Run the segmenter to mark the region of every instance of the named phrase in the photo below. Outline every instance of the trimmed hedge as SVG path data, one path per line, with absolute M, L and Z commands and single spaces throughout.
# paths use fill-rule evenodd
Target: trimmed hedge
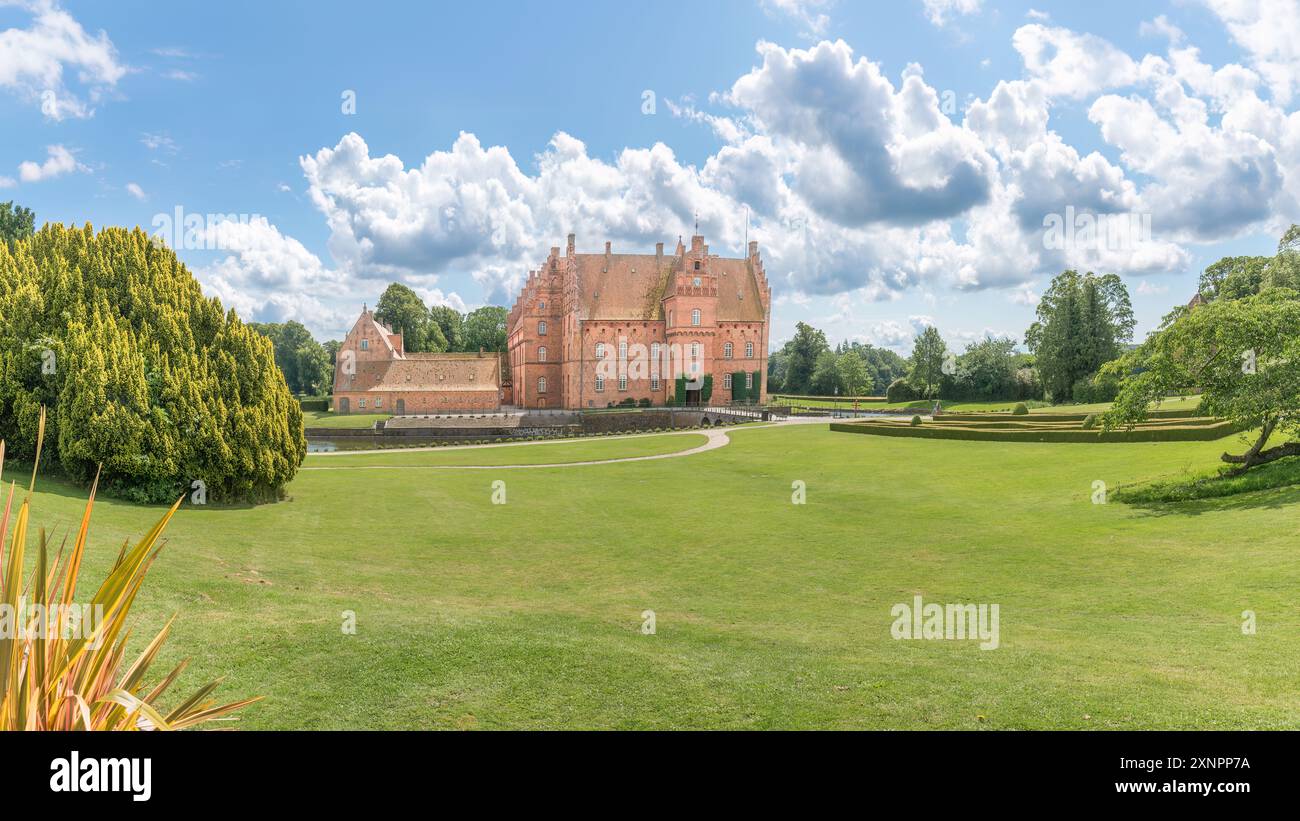
M 301 409 L 305 412 L 328 412 L 330 403 L 329 398 L 299 398 L 299 402 Z
M 907 424 L 888 424 L 876 421 L 831 424 L 830 431 L 888 436 L 975 441 L 1061 443 L 1119 443 L 1185 441 L 1209 441 L 1219 439 L 1239 431 L 1239 427 L 1227 421 L 1218 422 L 1212 425 L 1190 426 L 1166 426 L 1102 432 L 1078 429 L 998 429 L 949 426 L 936 424 L 914 427 Z
M 799 395 L 779 393 L 772 396 L 773 400 L 811 400 L 815 401 L 830 400 L 836 400 L 846 402 L 880 403 L 884 403 L 888 400 L 883 396 L 837 396 L 829 395 L 823 396 Z

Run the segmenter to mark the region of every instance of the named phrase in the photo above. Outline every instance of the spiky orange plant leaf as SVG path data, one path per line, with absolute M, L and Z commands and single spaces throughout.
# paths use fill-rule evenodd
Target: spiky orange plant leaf
M 160 537 L 182 502 L 178 500 L 135 546 L 124 545 L 113 567 L 90 600 L 90 613 L 103 615 L 70 637 L 62 619 L 74 600 L 87 542 L 99 476 L 92 487 L 71 551 L 65 555 L 61 545 L 51 562 L 46 534 L 41 530 L 31 580 L 24 586 L 23 571 L 32 500 L 45 425 L 45 412 L 42 408 L 32 481 L 15 514 L 12 505 L 16 490 L 12 484 L 0 518 L 0 604 L 9 609 L 13 634 L 0 636 L 0 730 L 103 730 L 182 729 L 219 719 L 260 699 L 252 698 L 216 707 L 208 697 L 220 682 L 210 682 L 167 713 L 157 703 L 188 665 L 184 660 L 154 686 L 146 690 L 145 677 L 169 635 L 174 615 L 130 665 L 125 664 L 128 614 L 161 547 Z M 29 618 L 23 608 L 27 600 L 38 606 L 40 615 Z M 2 477 L 5 446 L 0 440 L 0 473 Z M 58 619 L 51 627 L 47 613 Z

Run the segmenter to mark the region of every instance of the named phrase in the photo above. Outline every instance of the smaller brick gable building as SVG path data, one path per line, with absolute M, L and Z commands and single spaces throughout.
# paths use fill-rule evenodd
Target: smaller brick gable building
M 463 411 L 495 411 L 501 406 L 500 361 L 497 353 L 409 353 L 404 350 L 403 336 L 381 324 L 367 307 L 363 311 L 341 344 L 336 359 L 333 401 L 336 413 L 388 413 L 400 416 Z

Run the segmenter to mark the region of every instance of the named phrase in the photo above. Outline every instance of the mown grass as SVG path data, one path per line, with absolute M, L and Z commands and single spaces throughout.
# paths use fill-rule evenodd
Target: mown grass
M 1293 601 L 1300 584 L 1300 487 L 1152 508 L 1091 502 L 1095 480 L 1112 488 L 1207 469 L 1225 442 L 1093 445 L 932 441 L 832 434 L 822 424 L 729 430 L 729 447 L 675 459 L 533 470 L 314 470 L 300 472 L 283 503 L 248 508 L 182 507 L 138 603 L 138 636 L 150 635 L 173 612 L 180 614 L 159 668 L 189 655 L 194 681 L 222 676 L 227 697 L 265 695 L 236 726 L 247 728 L 1300 728 L 1300 614 Z M 998 603 L 1002 646 L 986 652 L 970 641 L 893 641 L 890 608 L 917 595 L 936 603 Z M 107 499 L 97 505 L 85 576 L 99 578 L 127 538 L 139 538 L 159 511 Z M 85 491 L 46 481 L 37 493 L 34 523 L 63 534 L 78 521 Z M 309 458 L 307 465 L 387 463 L 399 454 Z M 1257 613 L 1258 634 L 1242 635 L 1241 612 Z M 638 439 L 592 442 L 614 455 Z M 640 632 L 645 610 L 656 612 L 656 634 Z M 506 482 L 507 504 L 492 504 L 496 480 Z M 356 635 L 341 631 L 345 610 L 356 614 Z M 806 504 L 791 503 L 796 481 L 806 487 Z M 549 450 L 556 444 L 500 450 Z
M 304 428 L 359 429 L 371 428 L 376 421 L 386 421 L 393 417 L 389 414 L 362 413 L 346 414 L 338 414 L 331 411 L 303 411 Z
M 1300 458 L 1291 457 L 1253 468 L 1238 476 L 1226 476 L 1226 466 L 1192 475 L 1152 481 L 1116 489 L 1115 498 L 1119 501 L 1140 505 L 1157 505 L 1218 498 L 1288 487 L 1300 486 Z

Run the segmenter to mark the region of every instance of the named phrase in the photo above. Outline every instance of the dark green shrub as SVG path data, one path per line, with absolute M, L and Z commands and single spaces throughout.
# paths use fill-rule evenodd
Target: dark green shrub
M 922 418 L 918 415 L 914 415 L 911 419 L 909 424 L 913 427 L 921 426 L 922 422 Z
M 1020 402 L 1015 405 L 1012 411 L 1013 415 L 1026 415 L 1030 412 L 1024 402 Z
M 886 391 L 886 398 L 888 402 L 906 402 L 915 401 L 921 398 L 919 394 L 915 388 L 903 378 L 899 378 L 891 382 Z

